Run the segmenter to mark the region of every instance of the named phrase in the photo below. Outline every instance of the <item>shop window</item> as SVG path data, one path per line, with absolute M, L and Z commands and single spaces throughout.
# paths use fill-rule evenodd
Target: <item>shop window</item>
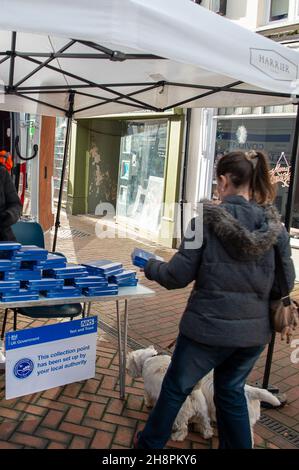
M 159 229 L 161 215 L 161 211 L 164 195 L 164 175 L 166 156 L 167 134 L 167 120 L 150 120 L 146 121 L 127 121 L 123 122 L 120 152 L 119 174 L 118 178 L 117 217 L 125 217 L 128 223 L 137 227 L 148 231 L 157 233 Z
M 269 21 L 276 21 L 286 19 L 288 18 L 289 10 L 289 0 L 271 0 L 270 5 L 270 10 Z
M 252 150 L 258 150 L 265 151 L 268 155 L 270 160 L 272 181 L 277 184 L 277 197 L 275 202 L 278 209 L 284 219 L 289 186 L 291 156 L 295 123 L 295 118 L 277 118 L 263 117 L 254 119 L 218 119 L 217 124 L 215 167 L 219 158 L 229 152 L 239 150 L 247 151 Z M 293 221 L 293 227 L 299 228 L 299 184 L 295 195 Z M 217 199 L 215 172 L 214 170 L 213 189 L 213 197 Z
M 247 114 L 245 115 L 253 114 L 257 115 L 268 114 L 273 114 L 277 113 L 282 114 L 288 113 L 289 114 L 295 114 L 297 111 L 296 105 L 290 104 L 285 105 L 274 105 L 268 106 L 262 107 L 264 106 L 248 107 L 239 107 L 231 108 L 233 107 L 221 108 L 218 109 L 218 115 L 234 116 Z

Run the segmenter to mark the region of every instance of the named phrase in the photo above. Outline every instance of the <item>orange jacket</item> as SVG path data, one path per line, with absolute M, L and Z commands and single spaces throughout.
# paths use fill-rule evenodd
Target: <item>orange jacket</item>
M 0 151 L 0 164 L 1 164 L 10 172 L 13 166 L 13 162 L 12 157 L 10 153 L 4 150 Z

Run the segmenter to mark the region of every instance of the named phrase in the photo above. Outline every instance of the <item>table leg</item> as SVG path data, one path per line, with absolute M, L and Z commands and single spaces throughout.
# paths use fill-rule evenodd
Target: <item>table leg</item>
M 91 306 L 91 302 L 89 302 L 88 305 L 87 313 L 87 317 L 91 316 L 90 315 Z
M 126 397 L 125 396 L 126 375 L 126 365 L 127 351 L 127 347 L 128 327 L 128 301 L 129 300 L 125 299 L 124 322 L 124 328 L 123 347 L 123 396 L 122 398 Z
M 128 301 L 129 300 L 125 299 L 124 308 L 124 317 L 122 322 L 120 307 L 120 302 L 118 299 L 116 302 L 117 317 L 118 337 L 118 344 L 119 366 L 119 376 L 120 396 L 121 400 L 125 398 L 125 391 L 126 369 L 127 343 L 128 329 L 128 317 L 129 313 L 128 306 Z
M 124 392 L 123 375 L 124 377 L 123 368 L 123 359 L 122 338 L 122 328 L 120 314 L 120 309 L 119 302 L 117 299 L 116 304 L 117 319 L 118 339 L 118 345 L 119 365 L 119 377 L 120 395 L 120 399 L 124 398 Z

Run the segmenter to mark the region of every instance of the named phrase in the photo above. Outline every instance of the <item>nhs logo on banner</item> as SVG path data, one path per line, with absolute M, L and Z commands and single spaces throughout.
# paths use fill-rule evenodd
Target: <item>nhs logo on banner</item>
M 95 377 L 96 346 L 97 334 L 97 316 L 84 319 L 60 323 L 53 325 L 7 333 L 5 338 L 6 346 L 6 399 L 9 399 L 49 389 L 55 387 Z

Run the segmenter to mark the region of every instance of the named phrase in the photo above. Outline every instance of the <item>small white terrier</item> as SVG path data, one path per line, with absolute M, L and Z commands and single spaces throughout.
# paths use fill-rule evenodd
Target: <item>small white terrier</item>
M 154 406 L 159 396 L 163 379 L 169 365 L 171 357 L 167 355 L 159 355 L 153 346 L 135 351 L 128 354 L 127 359 L 127 370 L 129 375 L 134 378 L 144 377 L 144 396 L 145 404 L 148 408 Z M 186 399 L 179 412 L 174 423 L 171 438 L 175 441 L 183 441 L 186 437 L 188 433 L 188 423 L 193 422 L 193 418 L 197 424 L 201 433 L 206 440 L 213 436 L 213 431 L 208 414 L 208 410 L 205 398 L 200 389 L 196 387 L 190 396 Z
M 210 422 L 216 422 L 216 412 L 214 403 L 213 370 L 194 387 L 194 388 L 183 404 L 178 414 L 174 423 L 171 439 L 177 441 L 183 441 L 186 437 L 188 433 L 188 424 L 193 422 L 195 431 L 200 432 L 205 439 L 210 439 L 213 435 L 213 429 Z M 144 383 L 144 398 L 146 406 L 151 407 L 155 404 L 159 396 L 163 379 L 172 358 L 167 355 L 159 355 L 153 345 L 147 348 L 134 351 L 128 354 L 127 359 L 127 370 L 129 375 L 134 378 L 143 377 Z M 262 401 L 270 403 L 274 406 L 280 406 L 280 402 L 276 397 L 266 390 L 246 385 L 245 388 L 245 394 L 248 406 L 252 437 L 253 442 L 253 426 L 260 417 L 260 402 Z
M 256 423 L 260 418 L 261 410 L 261 406 L 260 408 L 261 401 L 270 404 L 275 407 L 279 407 L 281 403 L 278 398 L 271 393 L 267 390 L 245 384 L 245 395 L 247 403 L 251 432 L 252 442 L 254 445 L 254 435 L 253 430 Z M 202 392 L 205 398 L 208 410 L 209 416 L 212 422 L 216 424 L 216 410 L 214 400 L 214 390 L 213 371 L 212 371 L 204 377 L 203 377 L 200 383 Z M 193 430 L 200 432 L 202 427 L 200 425 L 198 429 L 196 423 Z

